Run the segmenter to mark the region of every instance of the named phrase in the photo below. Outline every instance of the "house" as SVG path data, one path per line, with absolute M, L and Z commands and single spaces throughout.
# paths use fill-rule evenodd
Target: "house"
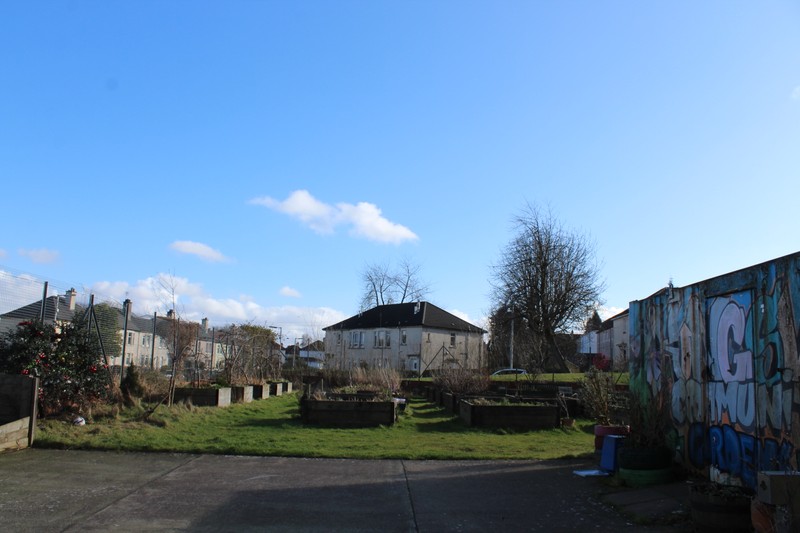
M 587 330 L 578 337 L 577 349 L 578 355 L 583 357 L 583 361 L 579 361 L 578 367 L 583 370 L 592 364 L 599 365 L 618 371 L 627 370 L 628 329 L 628 322 L 629 310 L 627 309 L 603 321 L 598 325 L 596 330 Z
M 158 370 L 171 364 L 171 325 L 174 317 L 170 313 L 166 316 L 140 316 L 127 312 L 127 322 L 125 308 L 130 309 L 130 301 L 126 300 L 122 307 L 106 304 L 91 304 L 94 311 L 92 322 L 100 324 L 97 329 L 117 335 L 118 346 L 112 350 L 104 344 L 106 362 L 112 367 L 121 367 L 125 353 L 124 366 L 136 365 L 141 368 L 152 368 Z M 12 332 L 22 320 L 42 320 L 46 323 L 61 325 L 86 317 L 91 305 L 78 303 L 78 292 L 72 288 L 61 295 L 49 296 L 0 315 L 0 333 Z M 225 356 L 227 348 L 223 342 L 215 342 L 212 331 L 208 329 L 208 322 L 205 318 L 198 326 L 196 337 L 188 348 L 191 353 L 187 360 L 189 368 L 212 368 L 220 365 Z
M 356 367 L 379 368 L 390 368 L 419 375 L 431 370 L 456 366 L 468 368 L 483 368 L 487 365 L 483 337 L 486 331 L 428 302 L 421 301 L 378 306 L 323 329 L 326 364 L 329 368 L 347 369 Z
M 58 324 L 71 322 L 76 313 L 85 314 L 85 308 L 77 304 L 77 293 L 76 289 L 71 289 L 63 295 L 54 295 L 12 310 L 0 315 L 0 334 L 14 331 L 20 322 L 28 320 L 41 320 L 46 323 Z
M 300 362 L 304 363 L 308 368 L 317 369 L 322 369 L 325 365 L 325 359 L 324 342 L 318 340 L 308 344 L 304 347 L 297 345 L 291 345 L 286 348 L 286 359 L 284 363 L 285 367 L 293 368 Z
M 671 432 L 670 443 L 683 466 L 716 482 L 755 488 L 759 470 L 797 471 L 800 466 L 800 359 L 797 352 L 800 339 L 800 252 L 683 287 L 669 286 L 642 300 L 630 302 L 629 311 L 630 390 L 645 400 L 666 396 Z

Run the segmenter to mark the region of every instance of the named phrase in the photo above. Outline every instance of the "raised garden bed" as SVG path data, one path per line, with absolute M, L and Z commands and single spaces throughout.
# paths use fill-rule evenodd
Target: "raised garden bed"
M 231 387 L 222 387 L 220 388 L 175 388 L 174 402 L 191 402 L 192 405 L 199 406 L 227 406 L 231 404 Z
M 558 428 L 561 424 L 560 408 L 556 405 L 536 405 L 524 403 L 489 403 L 485 404 L 464 399 L 459 402 L 458 415 L 469 427 L 507 428 L 511 429 L 532 430 Z
M 231 386 L 231 403 L 249 403 L 253 401 L 253 386 L 250 385 L 246 386 Z
M 270 393 L 270 389 L 268 383 L 267 385 L 261 384 L 256 385 L 252 385 L 253 395 L 253 399 L 256 400 L 269 398 Z
M 392 425 L 396 421 L 398 401 L 375 401 L 353 400 L 316 400 L 303 397 L 301 401 L 301 415 L 303 423 L 337 427 L 369 427 L 383 425 Z

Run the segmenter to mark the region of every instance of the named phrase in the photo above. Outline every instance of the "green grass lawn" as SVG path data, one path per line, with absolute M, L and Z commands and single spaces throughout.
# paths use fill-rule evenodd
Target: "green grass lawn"
M 405 412 L 394 426 L 359 429 L 340 429 L 306 426 L 300 421 L 298 396 L 293 394 L 223 408 L 175 406 L 171 408 L 162 406 L 145 421 L 141 409 L 126 410 L 115 416 L 99 417 L 84 426 L 76 426 L 64 420 L 45 420 L 40 422 L 34 447 L 133 451 L 376 459 L 548 459 L 592 455 L 594 438 L 592 421 L 579 421 L 575 429 L 559 429 L 521 432 L 473 429 L 466 426 L 456 417 L 420 399 L 411 399 Z

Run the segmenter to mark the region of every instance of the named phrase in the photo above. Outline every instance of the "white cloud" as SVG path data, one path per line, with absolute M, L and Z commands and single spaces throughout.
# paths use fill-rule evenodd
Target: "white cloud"
M 59 257 L 59 252 L 46 249 L 19 249 L 18 251 L 19 255 L 29 258 L 32 262 L 42 264 L 55 262 Z
M 285 286 L 280 289 L 279 294 L 286 297 L 297 298 L 301 298 L 300 292 L 288 286 Z
M 221 252 L 205 244 L 191 241 L 175 241 L 170 246 L 171 249 L 180 253 L 194 255 L 209 262 L 224 262 L 229 260 Z
M 798 86 L 794 88 L 791 95 L 792 99 L 799 100 L 800 100 L 800 86 Z
M 357 204 L 339 203 L 334 206 L 318 201 L 307 190 L 298 190 L 291 193 L 285 201 L 279 201 L 269 197 L 261 197 L 250 200 L 250 204 L 261 205 L 298 219 L 320 234 L 331 234 L 337 226 L 343 225 L 350 226 L 350 234 L 359 237 L 378 242 L 399 244 L 405 241 L 416 241 L 419 237 L 405 226 L 390 221 L 383 216 L 381 210 L 373 204 L 361 201 Z
M 627 308 L 615 307 L 614 306 L 608 307 L 603 306 L 598 309 L 598 314 L 602 320 L 606 320 L 628 309 Z

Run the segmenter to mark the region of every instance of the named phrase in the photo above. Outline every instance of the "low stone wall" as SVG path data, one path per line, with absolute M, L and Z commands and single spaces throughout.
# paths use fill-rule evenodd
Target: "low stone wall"
M 40 380 L 28 376 L 0 374 L 0 450 L 21 449 L 29 446 L 33 443 L 35 435 L 35 423 L 37 416 L 37 394 Z
M 0 426 L 0 451 L 15 450 L 26 448 L 32 444 L 32 426 L 30 417 L 26 417 Z
M 529 405 L 525 404 L 513 405 L 478 405 L 463 399 L 459 404 L 459 416 L 468 426 L 475 427 L 505 428 L 525 430 L 546 429 L 560 427 L 560 413 L 558 405 Z
M 175 388 L 174 402 L 189 401 L 196 406 L 218 406 L 223 407 L 231 404 L 231 388 L 226 387 L 220 388 Z
M 338 427 L 368 427 L 382 425 L 392 425 L 396 421 L 397 411 L 397 403 L 393 401 L 353 401 L 331 400 L 309 400 L 304 397 L 301 401 L 301 415 L 304 423 Z

